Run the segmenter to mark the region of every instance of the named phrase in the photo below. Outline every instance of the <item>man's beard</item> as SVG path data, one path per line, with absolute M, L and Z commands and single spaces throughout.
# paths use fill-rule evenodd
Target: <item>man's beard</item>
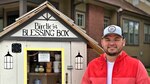
M 110 56 L 118 56 L 122 50 L 123 49 L 119 50 L 117 51 L 119 52 L 115 52 L 111 53 L 107 51 L 105 51 L 106 54 Z

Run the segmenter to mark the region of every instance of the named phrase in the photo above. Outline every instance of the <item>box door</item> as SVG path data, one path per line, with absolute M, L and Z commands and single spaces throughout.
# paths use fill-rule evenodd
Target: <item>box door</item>
M 72 84 L 71 81 L 71 72 L 72 66 L 71 66 L 70 43 L 66 43 L 66 42 L 61 44 L 60 48 L 38 48 L 30 49 L 30 48 L 25 50 L 26 52 L 27 65 L 27 69 L 26 73 L 27 75 L 25 79 L 27 80 L 27 83 L 24 84 Z
M 43 50 L 45 51 L 37 50 L 28 50 L 27 53 L 27 57 L 28 63 L 27 61 L 28 68 L 27 66 L 28 74 L 27 72 L 28 78 L 28 84 L 61 84 L 62 80 L 62 75 L 61 60 L 62 62 L 61 58 L 62 52 L 60 51 L 49 51 Z
M 72 43 L 66 43 L 68 44 L 64 46 L 64 64 L 63 62 L 64 65 L 62 67 L 64 66 L 64 71 L 65 69 L 63 76 L 64 74 L 64 78 L 63 80 L 62 78 L 63 82 L 62 84 L 73 84 L 71 83 L 72 77 L 71 75 L 72 71 L 71 58 L 71 45 L 70 44 Z

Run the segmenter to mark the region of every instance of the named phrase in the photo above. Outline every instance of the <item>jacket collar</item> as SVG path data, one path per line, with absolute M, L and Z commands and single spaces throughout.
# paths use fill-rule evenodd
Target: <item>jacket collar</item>
M 125 58 L 127 55 L 128 54 L 124 51 L 121 51 L 121 52 L 118 56 L 115 62 L 118 62 Z M 103 61 L 107 61 L 106 57 L 106 53 L 104 53 L 100 55 L 100 60 Z

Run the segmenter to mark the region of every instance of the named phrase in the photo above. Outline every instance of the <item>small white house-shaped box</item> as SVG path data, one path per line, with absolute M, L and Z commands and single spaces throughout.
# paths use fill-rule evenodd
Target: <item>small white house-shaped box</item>
M 101 49 L 95 41 L 91 38 L 81 29 L 76 25 L 74 24 L 72 20 L 67 17 L 56 9 L 48 2 L 47 1 L 42 4 L 36 8 L 20 17 L 12 24 L 6 27 L 0 34 L 0 47 L 1 45 L 0 54 L 1 54 L 0 61 L 0 84 L 80 84 L 81 79 L 85 69 L 86 69 L 87 63 L 87 45 L 88 45 L 93 48 L 99 52 Z

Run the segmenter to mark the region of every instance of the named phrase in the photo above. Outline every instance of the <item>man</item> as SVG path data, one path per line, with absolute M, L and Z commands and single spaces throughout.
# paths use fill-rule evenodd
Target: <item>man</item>
M 99 55 L 101 56 L 93 60 L 89 63 L 87 68 L 82 79 L 82 84 L 150 84 L 149 76 L 148 76 L 147 72 L 142 63 L 138 60 L 131 57 L 124 51 L 122 49 L 125 44 L 125 39 L 123 38 L 122 31 L 120 27 L 115 25 L 111 25 L 107 27 L 104 30 L 101 42 L 101 44 L 105 52 L 106 53 Z

